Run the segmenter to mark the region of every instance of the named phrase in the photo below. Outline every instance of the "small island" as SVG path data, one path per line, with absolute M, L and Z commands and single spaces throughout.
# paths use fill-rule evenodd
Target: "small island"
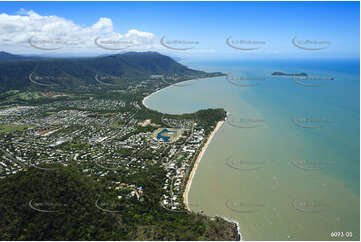
M 274 72 L 273 71 L 272 76 L 296 76 L 307 77 L 308 75 L 308 74 L 303 72 L 301 73 L 290 73 L 278 72 Z

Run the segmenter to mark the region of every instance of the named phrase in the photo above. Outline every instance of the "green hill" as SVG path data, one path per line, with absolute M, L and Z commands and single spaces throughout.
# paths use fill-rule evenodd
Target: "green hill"
M 154 52 L 128 52 L 126 53 L 99 57 L 85 58 L 30 58 L 13 55 L 6 53 L 0 54 L 0 91 L 5 91 L 13 89 L 27 89 L 29 88 L 42 90 L 47 89 L 73 89 L 80 86 L 99 85 L 99 82 L 112 85 L 116 85 L 121 88 L 126 89 L 128 85 L 149 79 L 150 75 L 180 76 L 191 77 L 199 77 L 208 73 L 190 69 L 167 56 Z M 97 75 L 99 81 L 95 79 Z
M 220 219 L 210 219 L 201 215 L 186 213 L 173 213 L 162 208 L 159 203 L 161 191 L 161 182 L 158 178 L 161 168 L 154 168 L 139 177 L 137 181 L 145 190 L 144 201 L 139 201 L 134 197 L 120 203 L 102 183 L 81 173 L 78 168 L 71 165 L 67 167 L 60 167 L 56 170 L 47 171 L 32 168 L 27 171 L 22 171 L 5 179 L 0 180 L 0 236 L 0 240 L 233 240 L 237 239 L 234 225 Z M 101 210 L 97 206 L 114 210 L 119 211 L 110 213 Z

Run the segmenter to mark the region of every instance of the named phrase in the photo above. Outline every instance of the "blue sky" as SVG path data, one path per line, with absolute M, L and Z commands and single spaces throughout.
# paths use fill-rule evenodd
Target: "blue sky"
M 41 16 L 50 16 L 54 15 L 69 21 L 82 28 L 86 28 L 98 22 L 100 18 L 106 18 L 111 20 L 113 32 L 125 34 L 132 29 L 154 35 L 158 44 L 161 37 L 172 40 L 198 41 L 191 51 L 178 51 L 167 49 L 162 46 L 156 48 L 157 51 L 171 53 L 175 55 L 206 57 L 210 56 L 227 57 L 241 56 L 246 57 L 305 57 L 359 57 L 360 37 L 360 15 L 359 2 L 201 2 L 88 2 L 2 2 L 0 12 L 9 15 L 27 15 L 19 11 L 32 11 Z M 311 51 L 298 48 L 292 44 L 292 40 L 296 36 L 297 40 L 326 41 L 327 48 L 317 51 Z M 241 47 L 262 46 L 258 50 L 250 51 L 241 51 L 227 45 L 225 40 L 229 37 L 233 40 L 262 41 L 262 45 L 242 45 Z M 5 31 L 9 29 L 5 24 L 1 25 L 2 18 L 0 18 L 0 35 L 10 34 Z M 6 47 L 10 47 L 8 42 L 2 46 L 0 41 L 0 49 L 7 51 Z M 19 48 L 15 50 L 26 52 L 25 48 Z M 87 53 L 93 53 L 88 48 Z M 105 53 L 110 53 L 109 51 L 101 50 Z M 312 48 L 318 46 L 310 44 Z

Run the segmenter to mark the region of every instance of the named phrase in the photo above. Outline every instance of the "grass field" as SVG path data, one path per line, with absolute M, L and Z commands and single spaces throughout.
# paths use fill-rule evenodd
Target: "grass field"
M 18 101 L 27 101 L 36 100 L 42 98 L 42 97 L 39 92 L 22 92 L 18 90 L 11 90 L 7 92 L 0 95 L 0 104 L 14 103 Z
M 12 132 L 17 131 L 21 131 L 26 129 L 30 127 L 22 125 L 4 125 L 0 124 L 0 133 Z

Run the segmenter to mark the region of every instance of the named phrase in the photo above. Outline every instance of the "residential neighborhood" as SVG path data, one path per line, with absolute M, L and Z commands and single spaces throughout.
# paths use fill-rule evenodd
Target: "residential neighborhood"
M 200 126 L 193 120 L 181 120 L 162 117 L 162 124 L 153 124 L 151 120 L 138 120 L 133 117 L 140 110 L 135 102 L 132 111 L 121 111 L 125 106 L 125 102 L 112 100 L 95 99 L 54 102 L 37 106 L 14 106 L 2 107 L 0 111 L 0 135 L 3 141 L 0 145 L 0 177 L 4 178 L 16 173 L 21 170 L 33 167 L 44 170 L 53 170 L 46 165 L 59 164 L 64 166 L 73 165 L 80 166 L 83 174 L 87 176 L 95 176 L 99 180 L 104 179 L 111 174 L 123 174 L 131 175 L 157 164 L 164 168 L 167 177 L 162 185 L 164 194 L 160 202 L 163 208 L 173 211 L 184 211 L 182 193 L 193 162 L 204 140 L 204 128 Z M 144 200 L 143 196 L 148 192 L 141 184 L 127 184 L 127 181 L 113 179 L 107 188 L 115 191 L 119 200 L 135 197 L 139 200 Z

